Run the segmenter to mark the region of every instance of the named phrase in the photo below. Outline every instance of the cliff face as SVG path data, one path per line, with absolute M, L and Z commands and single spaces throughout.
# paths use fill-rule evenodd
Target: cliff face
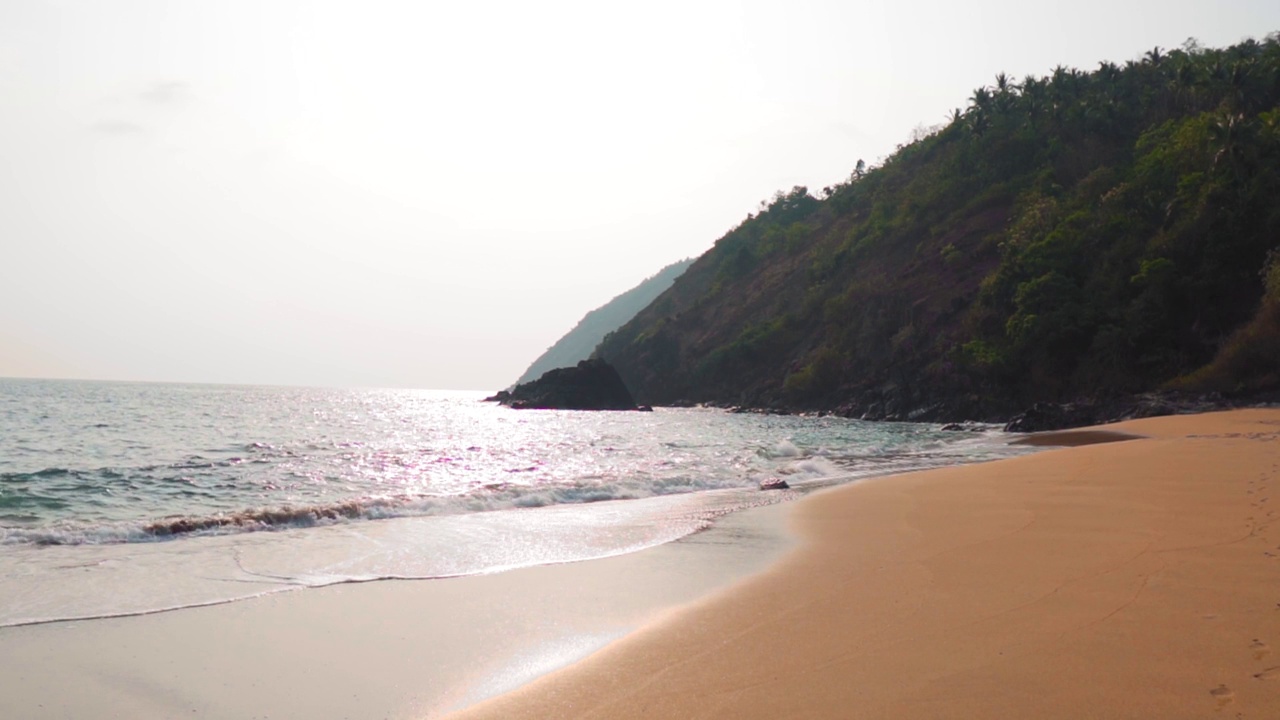
M 1280 358 L 1264 349 L 1276 346 L 1280 281 L 1263 282 L 1280 262 L 1280 42 L 1274 37 L 1221 50 L 1154 51 L 1122 68 L 1105 62 L 1094 73 L 1058 68 L 1051 76 L 1015 82 L 998 75 L 996 85 L 976 90 L 970 108 L 867 172 L 861 164 L 848 181 L 812 196 L 804 187 L 780 194 L 724 236 L 661 296 L 601 343 L 596 354 L 615 365 L 639 402 L 650 404 L 700 402 L 794 409 L 833 409 L 874 417 L 995 418 L 1035 402 L 1109 397 L 1164 388 L 1227 392 L 1274 388 Z
M 589 358 L 596 347 L 607 334 L 619 328 L 668 288 L 694 262 L 691 258 L 668 266 L 630 290 L 619 295 L 604 305 L 586 314 L 576 326 L 534 361 L 519 379 L 516 384 L 524 384 L 541 377 L 547 371 L 558 368 L 573 367 L 579 362 Z

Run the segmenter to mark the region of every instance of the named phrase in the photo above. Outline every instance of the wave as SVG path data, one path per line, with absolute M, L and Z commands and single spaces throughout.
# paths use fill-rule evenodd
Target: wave
M 75 474 L 77 471 L 66 468 L 58 467 L 49 467 L 32 472 L 24 473 L 16 472 L 4 473 L 0 473 L 0 482 L 22 483 L 45 478 L 66 476 Z
M 152 537 L 160 538 L 217 529 L 237 528 L 248 530 L 282 527 L 307 527 L 326 522 L 365 517 L 374 505 L 365 505 L 357 500 L 330 504 L 296 508 L 290 507 L 249 510 L 233 514 L 198 517 L 186 517 L 168 518 L 149 523 L 142 527 L 143 532 Z
M 83 523 L 72 521 L 58 522 L 46 527 L 0 527 L 0 544 L 69 545 L 94 545 L 162 541 L 190 535 L 207 535 L 303 528 L 354 520 L 368 520 L 409 515 L 429 514 L 431 502 L 420 499 L 379 499 L 352 500 L 313 505 L 258 508 L 219 514 L 174 516 L 138 522 Z
M 260 491 L 293 495 L 297 491 L 289 476 L 251 476 L 241 483 L 239 472 L 207 471 L 211 467 L 236 467 L 245 458 L 209 458 L 191 454 L 177 462 L 139 467 L 84 470 L 55 466 L 24 473 L 0 473 L 0 545 L 102 545 L 167 541 L 188 537 L 274 531 L 401 517 L 462 515 L 480 512 L 626 500 L 726 489 L 753 489 L 767 476 L 783 477 L 794 487 L 821 486 L 839 478 L 850 479 L 981 459 L 980 446 L 957 451 L 898 452 L 876 447 L 857 457 L 819 447 L 803 447 L 788 438 L 746 450 L 764 463 L 745 458 L 726 458 L 731 472 L 705 473 L 696 466 L 676 469 L 680 459 L 629 469 L 622 475 L 594 473 L 550 481 L 532 472 L 537 466 L 513 465 L 488 473 L 487 482 L 460 482 L 446 488 L 381 488 L 365 495 L 314 498 L 249 496 Z M 277 451 L 267 443 L 248 443 L 235 449 L 245 453 Z M 148 495 L 159 500 L 148 508 L 134 500 Z M 205 472 L 186 473 L 195 467 Z
M 219 460 L 208 460 L 198 456 L 192 456 L 186 460 L 160 465 L 144 465 L 131 468 L 103 467 L 88 469 L 81 469 L 61 467 L 48 467 L 28 472 L 0 472 L 0 482 L 18 484 L 60 478 L 93 479 L 120 479 L 132 474 L 147 478 L 157 471 L 168 470 L 203 470 L 234 467 L 244 462 L 243 458 L 235 457 Z
M 232 512 L 167 516 L 131 522 L 88 523 L 66 520 L 40 527 L 0 527 L 0 545 L 95 545 L 165 541 L 183 537 L 283 530 L 398 517 L 455 515 L 498 510 L 535 508 L 635 499 L 717 490 L 755 488 L 758 480 L 744 476 L 734 483 L 688 475 L 667 478 L 637 477 L 611 482 L 587 482 L 557 485 L 529 485 L 506 482 L 490 482 L 455 495 L 398 495 L 335 500 L 321 503 L 250 508 Z M 840 467 L 822 457 L 799 458 L 776 471 L 791 482 L 832 477 L 842 472 Z
M 626 500 L 724 488 L 688 480 L 682 482 L 645 485 L 617 484 L 586 484 L 578 486 L 541 487 L 519 486 L 506 483 L 491 483 L 466 494 L 450 496 L 410 496 L 351 499 L 318 504 L 255 508 L 226 513 L 173 516 L 138 522 L 119 522 L 92 524 L 65 521 L 44 527 L 0 528 L 0 544 L 69 545 L 93 545 L 165 541 L 187 536 L 211 535 L 307 528 L 346 522 L 420 516 L 453 515 L 509 509 L 536 508 L 558 505 L 583 504 L 614 500 Z

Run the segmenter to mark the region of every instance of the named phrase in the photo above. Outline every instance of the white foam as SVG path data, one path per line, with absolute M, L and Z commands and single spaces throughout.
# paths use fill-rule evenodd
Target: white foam
M 786 457 L 797 457 L 802 455 L 802 450 L 789 440 L 781 440 L 772 448 L 771 457 L 777 458 Z
M 194 537 L 175 542 L 53 547 L 14 546 L 0 557 L 0 626 L 68 619 L 127 615 L 222 602 L 298 588 L 396 578 L 434 578 L 495 572 L 521 567 L 613 556 L 667 543 L 706 528 L 714 518 L 737 509 L 786 499 L 780 494 L 766 494 L 748 489 L 660 496 L 640 501 L 612 501 L 442 516 L 401 518 L 262 533 Z
M 840 475 L 848 471 L 825 457 L 812 457 L 789 464 L 782 472 L 815 479 Z

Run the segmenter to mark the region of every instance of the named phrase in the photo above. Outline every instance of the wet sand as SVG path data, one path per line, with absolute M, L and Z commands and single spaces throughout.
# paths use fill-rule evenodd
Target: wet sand
M 1010 445 L 1019 445 L 1041 447 L 1075 447 L 1112 442 L 1121 442 L 1130 440 L 1139 439 L 1143 436 L 1111 430 L 1093 429 L 1070 430 L 1052 431 L 1030 434 L 1011 441 Z
M 457 714 L 458 720 L 477 718 L 1251 718 L 1280 718 L 1280 418 L 1278 410 L 1247 410 L 1140 420 L 1035 441 L 1051 444 L 1141 435 L 1124 442 L 1092 443 L 989 464 L 923 472 L 838 488 L 804 499 L 790 513 L 802 545 L 769 570 L 610 644 L 589 658 Z
M 80 718 L 304 718 L 308 720 L 433 717 L 516 687 L 581 658 L 658 617 L 663 612 L 765 568 L 794 542 L 785 529 L 786 507 L 776 505 L 736 513 L 719 521 L 714 529 L 651 549 L 606 559 L 439 580 L 380 581 L 287 592 L 226 604 L 131 617 L 0 628 L 0 718 L 30 720 Z

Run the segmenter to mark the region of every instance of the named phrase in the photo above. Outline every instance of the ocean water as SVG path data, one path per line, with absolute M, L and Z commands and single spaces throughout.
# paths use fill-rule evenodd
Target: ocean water
M 669 542 L 703 529 L 727 512 L 793 499 L 815 488 L 868 476 L 999 458 L 1028 451 L 1008 446 L 998 433 L 943 433 L 935 425 L 727 413 L 712 409 L 659 409 L 652 413 L 517 411 L 482 402 L 479 393 L 91 382 L 0 379 L 0 626 L 121 615 L 216 603 L 298 588 L 396 578 L 440 578 L 615 555 Z M 785 478 L 793 490 L 761 492 L 762 479 Z

